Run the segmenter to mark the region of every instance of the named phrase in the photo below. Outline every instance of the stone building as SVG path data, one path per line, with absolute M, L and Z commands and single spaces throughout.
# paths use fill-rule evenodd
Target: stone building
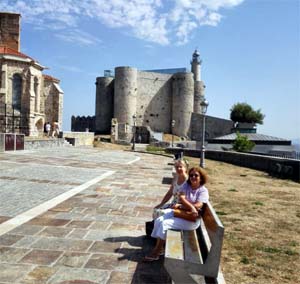
M 187 72 L 185 68 L 177 69 L 172 69 L 145 71 L 140 71 L 132 67 L 115 67 L 114 76 L 107 72 L 108 76 L 101 77 L 97 77 L 96 84 L 95 133 L 116 133 L 118 140 L 131 141 L 133 134 L 133 125 L 136 125 L 135 129 L 142 132 L 134 134 L 137 136 L 143 133 L 145 128 L 157 132 L 170 133 L 188 139 L 199 138 L 199 129 L 201 129 L 202 113 L 200 104 L 204 99 L 204 94 L 205 86 L 201 78 L 201 64 L 200 55 L 197 50 L 193 54 L 191 62 L 191 72 Z M 227 120 L 226 124 L 231 126 L 224 129 L 224 121 L 216 118 L 214 124 L 217 130 L 218 135 L 227 134 L 227 128 L 231 130 L 232 122 Z M 174 125 L 172 128 L 172 121 Z
M 57 121 L 61 127 L 62 122 L 63 100 L 63 92 L 59 85 L 59 80 L 51 76 L 43 74 L 45 68 L 39 62 L 20 51 L 20 23 L 21 15 L 13 13 L 0 12 L 0 69 L 1 73 L 0 80 L 0 132 L 14 132 L 23 133 L 29 136 L 38 136 L 42 134 L 45 122 L 49 121 L 50 123 Z

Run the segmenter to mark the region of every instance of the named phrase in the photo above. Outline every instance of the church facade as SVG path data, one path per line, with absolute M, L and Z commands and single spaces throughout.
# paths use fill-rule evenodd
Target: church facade
M 9 133 L 9 132 L 22 133 L 28 136 L 41 136 L 44 130 L 44 125 L 47 121 L 51 123 L 55 121 L 62 125 L 63 101 L 63 92 L 59 85 L 60 81 L 50 75 L 42 74 L 45 69 L 39 62 L 20 51 L 20 23 L 21 15 L 13 13 L 0 12 L 0 113 L 0 132 Z

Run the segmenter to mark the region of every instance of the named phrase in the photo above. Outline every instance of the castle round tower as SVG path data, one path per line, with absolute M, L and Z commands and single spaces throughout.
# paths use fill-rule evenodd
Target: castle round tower
M 193 73 L 176 73 L 173 77 L 173 83 L 172 90 L 173 88 L 172 107 L 172 119 L 175 120 L 174 134 L 178 136 L 189 136 L 190 124 L 191 119 L 191 115 L 193 111 L 194 101 L 194 86 Z
M 137 69 L 130 67 L 116 67 L 115 70 L 115 87 L 114 85 L 115 90 L 114 95 L 115 93 L 114 100 L 114 116 L 118 121 L 120 123 L 128 123 L 129 125 L 133 125 L 133 120 L 132 116 L 136 113 L 137 89 Z
M 111 120 L 113 116 L 113 110 L 114 102 L 113 104 L 114 92 L 114 77 L 96 77 L 96 98 L 95 121 L 95 133 L 110 133 L 111 127 Z

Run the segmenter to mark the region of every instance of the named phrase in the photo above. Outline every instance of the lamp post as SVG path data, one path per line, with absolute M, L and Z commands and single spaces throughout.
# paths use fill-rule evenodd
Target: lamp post
M 172 147 L 173 149 L 174 141 L 174 129 L 176 122 L 175 120 L 172 120 L 171 124 L 172 130 Z
M 200 167 L 205 168 L 205 117 L 209 103 L 204 97 L 200 104 L 203 116 L 202 133 L 202 141 L 201 152 Z
M 135 151 L 135 141 L 136 127 L 136 115 L 135 113 L 132 117 L 133 121 L 133 141 L 132 150 Z

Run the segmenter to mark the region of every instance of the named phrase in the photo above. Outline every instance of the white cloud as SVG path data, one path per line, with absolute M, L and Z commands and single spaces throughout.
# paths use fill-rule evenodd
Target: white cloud
M 125 29 L 134 36 L 149 42 L 157 43 L 163 45 L 167 45 L 173 42 L 180 44 L 184 44 L 188 42 L 191 36 L 196 29 L 203 25 L 217 26 L 222 18 L 220 10 L 224 8 L 231 8 L 241 4 L 244 0 L 148 0 L 83 0 L 79 1 L 69 0 L 1 0 L 0 5 L 0 10 L 16 12 L 22 14 L 23 21 L 33 24 L 38 28 L 49 28 L 57 31 L 57 36 L 63 40 L 75 42 L 86 45 L 95 43 L 92 36 L 87 33 L 79 30 L 81 18 L 93 19 L 110 28 L 116 29 L 121 28 Z M 76 38 L 78 35 L 80 39 Z
M 102 43 L 102 41 L 87 33 L 80 30 L 75 29 L 73 30 L 67 29 L 69 30 L 65 30 L 57 32 L 55 34 L 56 37 L 68 42 L 76 43 L 82 45 L 90 45 Z

